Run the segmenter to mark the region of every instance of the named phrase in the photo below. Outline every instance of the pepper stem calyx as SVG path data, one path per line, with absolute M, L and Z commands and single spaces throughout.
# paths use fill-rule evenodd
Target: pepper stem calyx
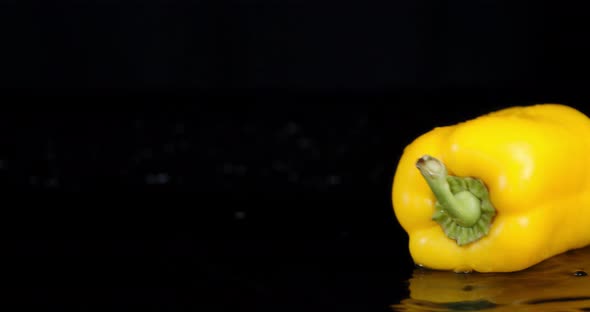
M 435 206 L 436 210 L 432 218 L 441 226 L 448 237 L 456 241 L 458 245 L 462 246 L 478 240 L 488 234 L 492 220 L 495 215 L 495 209 L 489 199 L 489 192 L 481 179 L 469 177 L 458 177 L 448 175 L 446 167 L 441 161 L 429 155 L 424 155 L 416 161 L 416 166 L 428 184 L 437 199 Z

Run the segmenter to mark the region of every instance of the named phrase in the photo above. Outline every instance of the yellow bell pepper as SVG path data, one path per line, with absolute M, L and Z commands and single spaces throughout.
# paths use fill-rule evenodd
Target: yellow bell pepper
M 568 106 L 559 104 L 539 104 L 501 109 L 454 125 L 437 127 L 417 138 L 405 148 L 396 169 L 392 189 L 392 202 L 396 218 L 408 234 L 410 254 L 417 265 L 437 270 L 451 270 L 457 272 L 509 272 L 523 270 L 555 255 L 590 244 L 590 119 L 580 111 Z

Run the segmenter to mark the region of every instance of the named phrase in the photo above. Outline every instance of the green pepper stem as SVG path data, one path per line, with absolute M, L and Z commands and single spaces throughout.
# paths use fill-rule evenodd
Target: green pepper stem
M 429 155 L 425 155 L 417 161 L 416 166 L 422 174 L 443 210 L 448 213 L 451 218 L 460 226 L 469 227 L 477 223 L 481 215 L 481 200 L 467 190 L 462 191 L 455 194 L 452 193 L 447 179 L 448 176 L 446 167 L 441 161 Z
M 416 165 L 437 199 L 432 219 L 440 225 L 447 237 L 454 240 L 460 246 L 474 242 L 487 235 L 496 212 L 489 198 L 489 193 L 483 181 L 472 177 L 458 177 L 449 175 L 445 166 L 440 160 L 428 155 L 424 155 L 417 161 Z

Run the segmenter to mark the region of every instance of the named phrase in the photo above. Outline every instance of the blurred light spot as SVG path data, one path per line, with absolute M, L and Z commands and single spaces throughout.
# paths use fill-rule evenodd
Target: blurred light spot
M 164 152 L 170 154 L 174 154 L 176 149 L 174 144 L 172 143 L 168 143 L 164 145 Z
M 241 220 L 245 219 L 246 215 L 247 214 L 243 211 L 236 211 L 234 214 L 234 218 L 237 220 Z
M 529 224 L 529 218 L 527 217 L 522 217 L 517 219 L 518 224 L 523 227 L 527 227 Z
M 295 183 L 299 181 L 299 175 L 295 172 L 290 172 L 288 175 L 288 181 L 291 183 Z
M 359 120 L 359 125 L 360 127 L 364 127 L 368 125 L 368 116 L 366 115 L 362 115 L 362 116 Z
M 299 126 L 295 123 L 294 122 L 290 122 L 286 125 L 285 130 L 286 134 L 288 135 L 292 135 L 296 134 L 299 130 Z
M 179 145 L 179 149 L 182 151 L 184 151 L 188 149 L 190 145 L 190 143 L 188 141 L 183 139 L 183 140 L 180 141 L 178 145 Z
M 48 179 L 47 179 L 45 183 L 45 186 L 50 188 L 54 188 L 59 186 L 59 180 L 57 178 L 53 177 Z
M 382 178 L 383 173 L 385 173 L 385 168 L 382 166 L 384 165 L 379 165 L 371 172 L 370 177 L 371 181 L 374 182 L 375 182 L 381 178 Z
M 230 163 L 224 163 L 223 168 L 223 173 L 226 174 L 231 174 L 233 171 L 233 165 Z
M 247 172 L 247 170 L 246 166 L 242 165 L 238 165 L 234 167 L 234 171 L 237 175 L 242 176 Z
M 298 145 L 300 149 L 305 149 L 303 150 L 310 148 L 311 144 L 311 140 L 307 138 L 300 138 L 298 141 Z
M 141 157 L 145 159 L 149 159 L 153 158 L 153 153 L 152 149 L 148 148 L 141 151 Z
M 328 177 L 328 184 L 333 185 L 337 185 L 341 183 L 341 177 L 336 175 L 333 175 Z
M 145 182 L 148 184 L 165 184 L 169 182 L 170 178 L 170 176 L 166 173 L 160 173 L 156 174 L 148 174 L 145 179 Z
M 175 125 L 175 129 L 174 130 L 176 134 L 184 134 L 185 130 L 185 124 L 181 122 Z
M 347 153 L 349 149 L 350 148 L 346 145 L 341 145 L 337 148 L 336 153 L 339 155 L 343 155 Z
M 507 177 L 504 175 L 499 175 L 498 180 L 498 186 L 500 190 L 502 190 L 506 188 L 507 184 Z
M 287 167 L 283 162 L 276 160 L 275 160 L 272 165 L 273 170 L 277 171 L 278 172 L 282 172 L 286 171 Z

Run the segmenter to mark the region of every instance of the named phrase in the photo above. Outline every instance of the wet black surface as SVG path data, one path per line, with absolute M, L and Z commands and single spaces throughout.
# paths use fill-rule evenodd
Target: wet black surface
M 1 117 L 3 149 L 1 174 L 7 205 L 4 232 L 11 238 L 10 253 L 15 256 L 7 283 L 18 289 L 26 289 L 25 298 L 41 307 L 56 306 L 75 309 L 214 310 L 296 311 L 305 310 L 385 310 L 409 296 L 408 283 L 414 268 L 407 249 L 407 236 L 395 219 L 390 200 L 390 188 L 397 160 L 411 139 L 437 124 L 451 123 L 501 106 L 530 103 L 517 96 L 486 97 L 479 95 L 454 97 L 464 103 L 475 100 L 485 104 L 466 110 L 447 110 L 435 104 L 445 97 L 404 95 L 396 97 L 358 96 L 345 107 L 341 96 L 320 95 L 233 97 L 235 101 L 251 106 L 215 106 L 222 102 L 217 98 L 207 98 L 210 105 L 180 105 L 174 109 L 130 109 L 119 112 L 91 105 L 86 113 L 75 110 L 4 113 Z M 149 104 L 167 98 L 138 96 L 133 99 Z M 422 107 L 427 109 L 404 111 L 403 107 Z M 10 205 L 8 198 L 19 200 Z M 289 104 L 272 105 L 279 101 Z
M 398 131 L 417 131 L 395 125 L 403 118 L 392 109 L 382 106 L 339 108 L 310 106 L 308 102 L 321 100 L 312 96 L 295 99 L 291 107 L 274 107 L 264 95 L 256 105 L 246 108 L 217 108 L 212 105 L 183 107 L 179 110 L 131 110 L 118 113 L 102 109 L 86 112 L 71 110 L 31 113 L 11 112 L 2 115 L 3 135 L 2 179 L 8 197 L 20 199 L 7 213 L 10 217 L 4 232 L 14 238 L 11 283 L 29 290 L 36 304 L 78 309 L 93 307 L 124 310 L 137 306 L 148 310 L 205 308 L 213 310 L 243 309 L 296 310 L 313 307 L 355 309 L 362 306 L 380 310 L 402 299 L 407 292 L 403 281 L 409 277 L 413 266 L 406 250 L 406 236 L 394 219 L 389 197 L 393 165 L 400 151 Z

